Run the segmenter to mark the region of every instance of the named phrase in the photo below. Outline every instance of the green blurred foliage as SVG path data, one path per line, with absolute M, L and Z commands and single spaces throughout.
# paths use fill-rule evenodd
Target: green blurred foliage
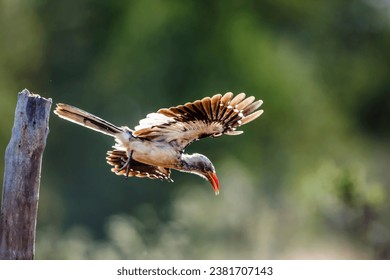
M 192 175 L 173 172 L 175 183 L 133 178 L 126 180 L 111 173 L 105 161 L 105 153 L 113 143 L 111 139 L 66 122 L 53 115 L 50 121 L 50 132 L 44 158 L 40 199 L 36 256 L 42 259 L 198 258 L 235 259 L 267 258 L 278 259 L 304 258 L 356 259 L 361 258 L 386 259 L 390 257 L 389 187 L 390 145 L 390 7 L 387 1 L 360 0 L 302 1 L 240 1 L 236 0 L 218 1 L 141 0 L 121 1 L 84 0 L 78 1 L 22 1 L 0 0 L 0 147 L 1 158 L 10 137 L 17 92 L 25 88 L 57 102 L 69 103 L 96 114 L 116 124 L 132 127 L 149 112 L 227 91 L 244 92 L 264 100 L 264 116 L 244 127 L 243 136 L 201 140 L 189 147 L 188 152 L 203 152 L 214 162 L 222 184 L 221 196 L 215 197 L 207 183 Z

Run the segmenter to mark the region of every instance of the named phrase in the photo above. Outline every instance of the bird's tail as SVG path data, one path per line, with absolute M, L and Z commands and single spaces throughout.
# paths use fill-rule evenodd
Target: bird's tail
M 57 115 L 62 118 L 80 125 L 88 128 L 102 133 L 108 135 L 115 137 L 119 133 L 123 132 L 123 129 L 112 124 L 94 115 L 73 106 L 61 103 L 58 103 L 54 112 Z

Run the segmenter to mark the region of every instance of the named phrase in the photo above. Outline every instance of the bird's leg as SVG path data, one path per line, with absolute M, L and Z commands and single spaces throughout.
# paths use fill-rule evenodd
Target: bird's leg
M 126 168 L 126 173 L 125 177 L 128 178 L 128 176 L 130 169 L 130 161 L 132 160 L 133 150 L 131 150 L 128 158 L 126 162 L 119 170 L 120 171 Z

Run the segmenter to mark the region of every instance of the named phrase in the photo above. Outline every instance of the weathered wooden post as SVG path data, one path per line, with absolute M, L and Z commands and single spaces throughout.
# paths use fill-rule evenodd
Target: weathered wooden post
M 49 131 L 48 126 L 49 117 L 52 101 L 31 93 L 26 89 L 19 93 L 11 139 L 6 149 L 5 156 L 5 164 L 3 184 L 3 191 L 0 218 L 0 259 L 33 259 L 35 251 L 35 235 L 39 195 L 40 178 L 42 157 L 46 143 L 46 139 Z

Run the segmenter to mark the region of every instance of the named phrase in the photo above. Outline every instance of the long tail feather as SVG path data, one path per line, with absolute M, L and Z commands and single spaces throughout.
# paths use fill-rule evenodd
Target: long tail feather
M 62 118 L 80 125 L 88 128 L 102 133 L 111 136 L 116 137 L 117 134 L 123 132 L 123 129 L 112 124 L 94 115 L 73 106 L 61 103 L 58 103 L 54 112 L 57 115 Z

